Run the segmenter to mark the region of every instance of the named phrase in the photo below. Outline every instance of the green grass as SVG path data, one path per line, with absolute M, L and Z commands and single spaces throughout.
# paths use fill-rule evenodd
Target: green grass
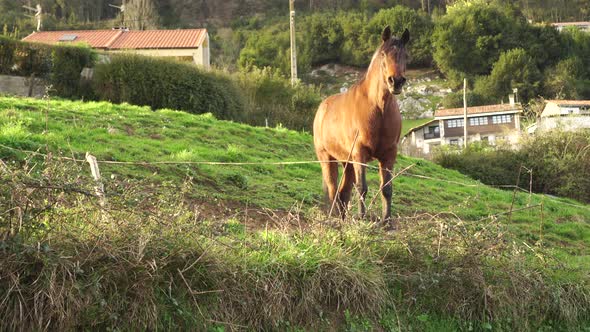
M 222 232 L 204 227 L 198 229 L 210 235 L 231 233 L 232 237 L 217 239 L 231 244 L 246 238 L 252 245 L 230 251 L 233 257 L 222 256 L 227 247 L 213 241 L 207 244 L 186 238 L 190 250 L 202 245 L 218 253 L 212 261 L 221 274 L 234 275 L 235 292 L 248 292 L 238 284 L 251 285 L 260 292 L 264 287 L 258 280 L 274 280 L 276 272 L 305 289 L 304 276 L 317 275 L 313 282 L 327 282 L 329 276 L 345 271 L 344 282 L 362 287 L 338 294 L 356 299 L 352 306 L 370 302 L 371 310 L 355 309 L 363 318 L 348 317 L 348 324 L 357 330 L 366 325 L 363 319 L 380 320 L 366 315 L 393 309 L 373 291 L 384 287 L 392 292 L 401 291 L 398 304 L 410 293 L 420 296 L 420 305 L 396 318 L 424 329 L 466 327 L 465 306 L 459 302 L 445 304 L 448 311 L 428 306 L 430 300 L 438 306 L 456 295 L 452 290 L 463 276 L 463 264 L 472 258 L 464 249 L 477 250 L 479 243 L 470 241 L 486 233 L 486 241 L 496 241 L 488 263 L 486 254 L 478 258 L 478 265 L 493 280 L 506 280 L 495 276 L 494 264 L 519 271 L 510 261 L 514 250 L 524 250 L 529 260 L 536 260 L 536 251 L 548 265 L 539 267 L 552 282 L 587 285 L 590 266 L 590 207 L 574 201 L 518 192 L 514 201 L 515 210 L 542 203 L 545 211 L 538 208 L 514 212 L 510 221 L 505 213 L 510 209 L 513 193 L 486 186 L 459 173 L 424 160 L 400 156 L 395 170 L 413 166 L 394 181 L 394 213 L 406 231 L 394 235 L 393 242 L 381 245 L 379 240 L 374 241 L 370 230 L 329 231 L 309 230 L 309 234 L 287 234 L 277 230 L 246 232 L 239 220 L 222 225 Z M 59 155 L 82 159 L 88 151 L 100 160 L 121 161 L 182 161 L 269 162 L 315 160 L 311 135 L 279 128 L 259 128 L 215 119 L 208 115 L 195 115 L 169 110 L 152 111 L 142 107 L 57 100 L 50 101 L 3 97 L 0 101 L 0 144 L 26 150 L 52 151 L 54 156 Z M 302 223 L 315 222 L 322 195 L 319 165 L 261 165 L 239 166 L 201 165 L 101 165 L 101 170 L 107 190 L 119 192 L 122 181 L 139 181 L 155 195 L 155 207 L 164 209 L 157 193 L 168 188 L 182 188 L 184 183 L 190 183 L 189 189 L 181 191 L 187 200 L 214 202 L 223 201 L 242 207 L 269 208 L 279 212 L 301 205 Z M 272 310 L 272 319 L 250 320 L 246 308 L 226 297 L 241 322 L 261 326 L 277 323 L 282 314 Z M 121 260 L 129 260 L 125 236 L 137 236 L 136 242 L 144 241 L 142 233 L 159 240 L 159 223 L 151 228 L 120 235 Z M 182 222 L 161 241 L 183 238 L 176 233 L 191 228 L 192 211 L 182 211 Z M 457 232 L 437 254 L 438 227 Z M 22 161 L 26 155 L 0 147 L 0 157 L 4 160 Z M 369 202 L 376 195 L 379 181 L 374 169 L 369 171 Z M 434 284 L 438 274 L 449 285 L 448 292 Z M 34 167 L 27 173 L 43 178 L 46 173 L 41 167 Z M 78 163 L 82 177 L 89 179 L 89 169 L 85 163 Z M 84 228 L 75 223 L 73 233 L 86 238 Z M 76 257 L 71 244 L 60 257 Z M 182 243 L 169 243 L 179 255 L 184 251 Z M 167 250 L 157 247 L 155 260 L 163 259 Z M 290 297 L 301 291 L 281 284 Z M 305 310 L 292 312 L 292 321 L 299 321 Z M 379 197 L 369 213 L 379 215 Z M 153 286 L 162 288 L 162 296 L 166 295 L 166 280 Z M 333 269 L 328 273 L 321 269 L 327 266 L 341 266 L 344 270 Z M 402 272 L 407 273 L 402 280 L 387 279 Z M 122 208 L 133 205 L 136 197 L 124 201 Z M 435 260 L 439 255 L 447 258 L 449 266 Z M 284 304 L 280 298 L 271 298 L 280 309 Z M 78 207 L 62 211 L 77 216 Z M 458 241 L 467 240 L 471 244 L 464 248 Z M 469 284 L 464 284 L 461 292 L 469 292 Z M 420 290 L 425 282 L 430 293 Z M 457 275 L 448 276 L 450 266 Z M 405 289 L 411 285 L 419 287 L 412 291 Z M 190 254 L 194 258 L 202 254 L 197 251 Z M 420 275 L 428 275 L 430 279 L 421 279 Z M 92 249 L 91 242 L 83 248 Z M 152 267 L 146 262 L 146 272 Z
M 105 103 L 86 103 L 58 100 L 48 102 L 23 98 L 1 98 L 0 103 L 0 143 L 33 151 L 46 145 L 54 152 L 83 159 L 88 151 L 100 160 L 121 161 L 180 161 L 249 162 L 274 162 L 315 160 L 311 135 L 280 128 L 264 128 L 217 120 L 209 115 L 195 115 L 169 110 L 152 111 L 144 107 Z M 270 165 L 236 166 L 203 165 L 153 166 L 105 165 L 100 167 L 104 178 L 109 179 L 112 174 L 123 178 L 146 179 L 155 182 L 172 181 L 177 183 L 191 176 L 198 185 L 194 194 L 196 198 L 207 199 L 215 198 L 275 209 L 288 209 L 302 202 L 308 207 L 318 205 L 322 198 L 320 165 L 303 165 Z M 395 170 L 415 165 L 394 182 L 394 213 L 402 217 L 425 213 L 452 213 L 463 219 L 475 221 L 509 210 L 513 192 L 490 188 L 455 171 L 445 169 L 429 161 L 400 156 Z M 518 193 L 513 209 L 519 209 L 528 205 L 545 204 L 545 228 L 553 231 L 544 239 L 556 245 L 563 239 L 568 248 L 587 255 L 590 251 L 585 247 L 590 241 L 590 207 L 570 200 Z M 514 213 L 511 223 L 524 240 L 537 241 L 539 237 L 540 209 Z M 377 171 L 370 169 L 369 174 L 370 200 L 378 188 Z M 3 156 L 12 156 L 12 151 L 0 150 Z M 423 120 L 406 121 L 411 127 Z M 426 176 L 434 179 L 417 178 L 411 175 Z M 379 208 L 376 204 L 372 207 L 377 214 Z

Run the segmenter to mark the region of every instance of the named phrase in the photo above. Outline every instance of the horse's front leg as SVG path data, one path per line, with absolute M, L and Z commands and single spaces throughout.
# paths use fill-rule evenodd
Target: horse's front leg
M 368 189 L 366 178 L 366 168 L 365 164 L 369 157 L 362 153 L 362 152 L 355 156 L 354 161 L 354 167 L 356 183 L 355 182 L 356 189 L 359 195 L 359 206 L 360 218 L 364 219 L 366 215 L 366 207 L 365 200 Z
M 382 223 L 388 223 L 391 219 L 391 210 L 393 189 L 392 188 L 392 180 L 393 176 L 392 174 L 393 166 L 395 162 L 395 153 L 393 157 L 384 160 L 380 160 L 379 168 L 380 168 L 381 187 L 382 203 L 383 214 L 382 215 Z

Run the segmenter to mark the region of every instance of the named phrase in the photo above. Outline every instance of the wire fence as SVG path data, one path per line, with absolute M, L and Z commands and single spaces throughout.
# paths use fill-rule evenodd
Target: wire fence
M 370 169 L 380 170 L 379 166 L 357 162 L 350 160 L 333 160 L 325 161 L 313 160 L 291 161 L 267 161 L 245 162 L 198 161 L 123 161 L 101 160 L 96 159 L 96 163 L 100 165 L 129 166 L 133 166 L 148 167 L 164 165 L 189 165 L 234 166 L 282 166 L 331 163 L 344 164 L 361 165 Z M 472 188 L 477 188 L 485 185 L 479 182 L 475 183 L 469 183 L 423 175 L 408 172 L 412 165 L 398 172 L 390 171 L 393 177 L 392 181 L 401 176 L 410 177 Z M 86 163 L 89 159 L 79 159 L 74 156 L 70 157 L 58 155 L 51 155 L 37 151 L 25 150 L 0 144 L 0 148 L 29 155 L 78 163 Z M 488 187 L 505 188 L 528 193 L 530 198 L 533 194 L 532 190 L 523 188 L 517 185 L 492 185 Z M 545 195 L 543 197 L 559 203 L 565 205 L 583 209 L 590 211 L 590 207 L 578 204 L 572 204 L 551 196 Z M 500 216 L 508 213 L 504 211 L 490 216 Z

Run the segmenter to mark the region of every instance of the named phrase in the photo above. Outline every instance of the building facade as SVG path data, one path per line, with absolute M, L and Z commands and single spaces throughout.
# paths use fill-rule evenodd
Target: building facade
M 490 105 L 467 108 L 467 137 L 468 143 L 479 141 L 484 141 L 495 146 L 498 142 L 503 141 L 513 145 L 517 144 L 520 134 L 520 116 L 523 108 L 518 104 L 510 104 Z M 440 109 L 435 112 L 435 119 L 425 124 L 411 129 L 404 137 L 402 141 L 402 150 L 411 155 L 426 156 L 430 154 L 435 147 L 442 145 L 453 145 L 462 146 L 464 142 L 464 109 L 459 107 L 454 109 Z
M 564 29 L 568 28 L 569 27 L 576 27 L 582 31 L 589 32 L 590 32 L 590 22 L 584 21 L 580 22 L 568 22 L 552 23 L 553 28 L 554 27 L 560 32 Z
M 559 129 L 569 131 L 583 129 L 590 129 L 590 100 L 547 100 L 543 111 L 536 124 L 530 126 L 527 130 L 529 134 L 539 131 L 545 131 Z

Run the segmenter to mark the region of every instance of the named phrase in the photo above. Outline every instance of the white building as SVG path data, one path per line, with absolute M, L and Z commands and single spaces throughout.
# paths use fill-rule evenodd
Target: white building
M 590 32 L 590 22 L 562 22 L 558 23 L 552 23 L 553 28 L 554 27 L 560 32 L 564 29 L 568 27 L 576 27 L 582 31 L 589 32 Z
M 520 116 L 522 112 L 521 105 L 513 103 L 507 104 L 491 105 L 472 107 L 467 107 L 467 136 L 468 142 L 485 141 L 494 146 L 498 141 L 504 141 L 513 145 L 517 144 L 520 134 Z M 442 145 L 455 145 L 462 146 L 464 138 L 464 109 L 459 107 L 454 109 L 442 109 L 436 110 L 434 120 L 420 126 L 411 129 L 402 140 L 402 150 L 405 154 L 424 156 L 429 155 L 434 147 Z
M 590 100 L 547 100 L 543 111 L 537 123 L 526 129 L 531 134 L 537 131 L 544 131 L 556 129 L 562 129 L 568 131 L 582 129 L 590 129 Z

